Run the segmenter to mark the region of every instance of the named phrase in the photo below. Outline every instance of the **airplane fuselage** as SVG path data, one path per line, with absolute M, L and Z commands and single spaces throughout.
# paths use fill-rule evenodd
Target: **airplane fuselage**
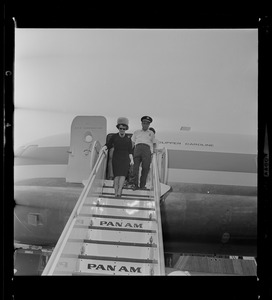
M 246 145 L 236 151 L 232 150 L 233 145 L 227 144 L 227 151 L 223 153 L 223 146 L 215 143 L 210 136 L 205 142 L 203 137 L 196 144 L 197 138 L 189 140 L 189 135 L 174 137 L 168 136 L 161 140 L 160 146 L 168 148 L 168 163 L 167 184 L 171 186 L 171 191 L 162 197 L 161 204 L 161 212 L 163 235 L 165 252 L 256 256 L 257 222 L 256 153 L 245 153 Z M 15 159 L 15 193 L 14 238 L 17 243 L 46 246 L 54 246 L 58 239 L 83 188 L 83 184 L 66 182 L 66 176 L 69 153 L 69 146 L 57 138 L 53 144 L 46 140 L 18 150 Z

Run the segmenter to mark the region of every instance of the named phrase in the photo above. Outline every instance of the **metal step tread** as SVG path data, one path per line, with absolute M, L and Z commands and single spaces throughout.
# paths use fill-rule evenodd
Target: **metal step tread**
M 93 255 L 77 255 L 75 261 L 75 256 L 69 255 L 63 255 L 60 259 L 56 270 L 54 275 L 153 275 L 158 274 L 158 261 L 155 259 L 145 259 L 141 258 L 139 259 L 135 258 L 119 257 L 118 258 L 109 256 Z M 68 270 L 67 268 L 68 264 L 70 266 Z
M 102 244 L 105 244 L 125 246 L 132 247 L 130 246 L 145 247 L 157 247 L 157 244 L 153 243 L 138 243 L 132 242 L 134 243 L 124 242 L 115 242 L 109 241 L 89 240 L 84 240 L 84 243 Z
M 158 244 L 157 235 L 157 230 L 147 232 L 142 230 L 117 230 L 119 229 L 113 230 L 107 230 L 108 228 L 103 229 L 105 230 L 91 228 L 91 229 L 85 227 L 84 229 L 80 228 L 74 228 L 71 233 L 70 237 L 67 242 L 67 246 L 70 239 L 81 239 L 82 241 L 86 239 L 89 240 L 111 241 L 116 242 L 140 243 L 148 243 L 150 242 Z
M 74 228 L 94 229 L 99 230 L 119 231 L 135 232 L 152 233 L 156 233 L 156 230 L 141 229 L 129 228 L 113 228 L 97 226 L 85 225 L 75 225 Z
M 97 198 L 119 199 L 120 200 L 133 200 L 148 201 L 154 201 L 154 198 L 148 197 L 150 196 L 142 195 L 138 195 L 122 194 L 122 196 L 118 198 L 119 197 L 115 197 L 113 193 L 103 193 Z
M 122 191 L 122 195 L 124 194 L 133 196 L 134 195 L 138 195 L 147 197 L 151 195 L 153 193 L 150 190 L 146 189 L 138 189 L 134 190 L 130 189 L 123 189 Z M 103 187 L 102 193 L 108 193 L 115 194 L 115 191 L 113 187 Z
M 78 259 L 87 260 L 98 260 L 115 261 L 131 262 L 144 263 L 152 264 L 156 264 L 159 262 L 155 259 L 146 259 L 140 258 L 142 259 L 134 258 L 119 257 L 103 256 L 85 255 L 78 255 Z
M 90 256 L 86 259 L 81 257 L 79 259 L 79 272 L 75 272 L 76 275 L 82 274 L 87 275 L 131 275 L 129 276 L 137 275 L 135 276 L 142 275 L 153 275 L 158 274 L 158 263 L 156 260 L 142 259 L 131 259 L 123 258 L 113 259 L 109 257 Z
M 143 188 L 145 189 L 141 188 L 138 188 L 136 191 L 150 191 L 150 189 L 148 188 Z M 125 186 L 124 185 L 123 190 L 130 190 L 134 191 L 136 190 L 134 190 L 130 187 Z M 113 188 L 113 185 L 104 185 L 103 188 Z
M 147 246 L 140 245 L 140 246 L 127 243 L 113 243 L 115 244 L 107 243 L 103 243 L 99 244 L 95 243 L 87 243 L 83 243 L 81 248 L 80 255 L 85 256 L 83 257 L 90 256 L 96 256 L 111 257 L 113 260 L 119 258 L 134 259 L 153 258 L 157 256 L 157 247 L 151 245 Z
M 78 216 L 94 218 L 103 218 L 101 219 L 107 218 L 123 220 L 131 220 L 150 221 L 156 221 L 156 219 L 154 218 L 147 218 L 133 217 L 125 216 L 119 217 L 121 216 L 105 215 L 94 214 L 80 213 Z
M 154 219 L 129 218 L 129 217 L 125 218 L 121 218 L 116 216 L 115 217 L 100 215 L 102 216 L 95 216 L 86 214 L 84 215 L 80 215 L 78 216 L 75 224 L 77 225 L 94 226 L 109 228 L 113 227 L 114 228 L 129 228 L 150 229 L 154 229 L 157 225 L 156 220 Z
M 84 203 L 83 206 L 95 207 L 100 208 L 98 207 L 108 208 L 123 209 L 142 210 L 148 210 L 155 211 L 155 208 L 149 207 L 130 206 L 115 205 L 101 204 L 96 204 Z
M 146 195 L 134 193 L 132 194 L 126 193 L 122 193 L 120 197 L 119 196 L 118 199 L 125 199 L 127 198 L 132 199 L 136 198 L 137 199 L 147 200 L 152 199 L 154 200 L 154 198 L 150 196 L 152 195 Z M 117 197 L 116 197 L 114 192 L 103 192 L 99 194 L 101 195 L 96 195 L 96 197 L 104 197 L 117 198 Z
M 121 246 L 125 246 L 132 247 L 130 246 L 145 247 L 157 247 L 157 244 L 153 243 L 145 243 L 127 242 L 116 241 L 102 240 L 95 240 L 85 239 L 84 238 L 83 243 L 96 244 L 114 245 Z M 80 239 L 69 239 L 68 242 L 73 242 L 82 244 L 82 240 Z
M 113 216 L 117 216 L 120 218 L 126 217 L 130 217 L 132 216 L 136 218 L 141 218 L 145 219 L 148 218 L 152 219 L 156 216 L 156 211 L 149 209 L 139 209 L 133 208 L 129 209 L 126 207 L 121 208 L 107 207 L 99 206 L 101 207 L 95 206 L 91 206 L 83 205 L 80 213 L 83 214 L 89 214 L 102 215 L 100 216 L 106 215 Z

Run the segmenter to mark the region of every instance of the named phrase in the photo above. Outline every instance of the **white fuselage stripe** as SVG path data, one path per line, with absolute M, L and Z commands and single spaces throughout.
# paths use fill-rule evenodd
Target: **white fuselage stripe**
M 226 185 L 247 186 L 257 186 L 257 173 L 228 172 L 220 171 L 191 170 L 185 169 L 177 169 L 169 168 L 168 171 L 167 182 L 193 183 L 202 184 L 213 184 Z
M 25 165 L 21 166 L 17 166 L 14 170 L 14 180 L 15 182 L 23 179 L 36 178 L 53 178 L 51 177 L 58 178 L 64 178 L 66 177 L 67 169 L 67 165 Z
M 207 171 L 217 171 L 249 173 L 257 173 L 257 163 L 255 154 L 249 154 L 218 152 L 196 151 L 172 150 L 168 150 L 168 154 L 169 160 L 168 164 L 169 168 L 178 169 L 200 170 Z

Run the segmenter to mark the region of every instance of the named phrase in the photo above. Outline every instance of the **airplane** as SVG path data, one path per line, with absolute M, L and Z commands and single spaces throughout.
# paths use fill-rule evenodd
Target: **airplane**
M 161 182 L 163 193 L 160 203 L 164 249 L 164 253 L 188 253 L 201 255 L 256 256 L 257 248 L 257 137 L 252 135 L 237 135 L 218 133 L 195 132 L 183 127 L 171 132 L 156 131 L 156 137 L 159 142 L 158 151 L 163 151 L 166 158 L 161 175 Z M 116 128 L 107 128 L 107 119 L 102 116 L 77 116 L 72 123 L 70 133 L 46 137 L 32 142 L 20 147 L 15 151 L 14 170 L 14 197 L 16 205 L 14 209 L 14 241 L 19 260 L 20 248 L 33 253 L 41 248 L 47 259 L 56 244 L 84 187 L 84 182 L 96 160 L 99 151 L 111 134 L 116 132 Z M 23 270 L 17 267 L 16 274 L 23 274 Z M 131 136 L 133 132 L 126 132 Z

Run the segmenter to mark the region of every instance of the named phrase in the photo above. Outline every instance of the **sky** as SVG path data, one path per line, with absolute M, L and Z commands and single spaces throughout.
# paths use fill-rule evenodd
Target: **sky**
M 15 109 L 14 120 L 14 148 L 41 137 L 70 131 L 72 119 L 78 115 L 104 115 L 107 119 L 109 128 L 115 128 L 117 117 L 124 116 L 129 119 L 131 132 L 141 127 L 140 118 L 144 115 L 150 115 L 154 120 L 152 124 L 158 131 L 179 131 L 181 126 L 188 126 L 193 131 L 246 134 L 257 134 L 257 119 L 258 39 L 258 29 L 21 29 L 15 29 L 15 77 L 14 100 Z

